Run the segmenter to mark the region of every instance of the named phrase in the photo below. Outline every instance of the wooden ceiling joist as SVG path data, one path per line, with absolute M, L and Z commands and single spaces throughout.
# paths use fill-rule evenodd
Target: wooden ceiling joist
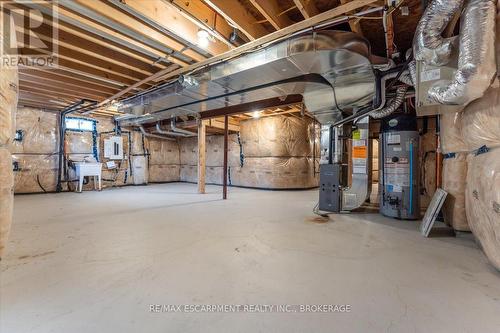
M 252 4 L 266 19 L 276 30 L 289 26 L 294 23 L 285 15 L 280 15 L 280 10 L 278 4 L 276 0 L 249 0 Z
M 58 81 L 45 79 L 40 77 L 34 76 L 20 72 L 19 75 L 19 80 L 35 86 L 41 86 L 53 89 L 59 91 L 66 91 L 74 93 L 81 93 L 83 97 L 83 95 L 92 96 L 88 98 L 95 98 L 102 99 L 108 96 L 109 94 L 105 92 L 97 90 L 85 88 L 81 86 L 77 86 L 71 85 Z
M 133 39 L 172 57 L 188 64 L 205 59 L 207 58 L 190 49 L 186 49 L 184 45 L 175 40 L 152 28 L 135 20 L 109 4 L 99 1 L 65 0 L 59 0 L 58 4 L 63 7 L 72 11 L 81 17 L 85 19 L 89 18 L 103 26 L 119 32 Z
M 111 94 L 115 93 L 120 90 L 122 86 L 109 83 L 110 82 L 104 82 L 100 80 L 96 80 L 90 77 L 86 76 L 82 76 L 75 72 L 70 72 L 65 70 L 61 68 L 50 68 L 28 67 L 20 67 L 20 72 L 25 73 L 39 77 L 49 79 L 76 86 L 81 86 L 89 88 L 97 89 L 104 92 Z
M 168 61 L 163 59 L 165 54 L 155 49 L 134 40 L 127 36 L 115 31 L 99 25 L 92 21 L 83 19 L 79 16 L 62 8 L 58 8 L 58 15 L 59 29 L 62 30 L 70 28 L 75 29 L 81 32 L 80 37 L 85 36 L 94 36 L 102 39 L 106 42 L 110 41 L 118 45 L 125 50 L 131 50 L 139 54 L 149 57 L 154 61 L 166 62 L 167 64 L 171 62 L 176 62 L 180 65 L 185 65 L 188 63 L 173 58 Z M 19 6 L 23 6 L 40 11 L 42 14 L 51 15 L 51 10 L 46 6 L 44 6 L 37 2 L 26 2 L 19 0 L 14 0 Z
M 19 96 L 19 103 L 21 104 L 24 102 L 29 102 L 32 106 L 36 104 L 43 105 L 47 107 L 51 105 L 64 107 L 73 103 L 79 99 L 56 98 L 50 98 L 29 93 L 28 95 L 25 91 L 20 91 Z
M 83 98 L 97 100 L 102 99 L 102 97 L 97 96 L 90 94 L 86 94 L 82 92 L 78 93 L 73 92 L 66 90 L 55 89 L 37 84 L 25 81 L 20 81 L 20 91 L 23 91 L 27 93 L 33 94 L 37 94 L 41 96 L 45 96 L 49 98 L 58 98 L 81 99 Z
M 218 13 L 202 1 L 198 0 L 159 0 L 167 5 L 171 6 L 180 12 L 180 14 L 197 26 L 202 29 L 206 29 L 210 33 L 218 40 L 223 43 L 231 49 L 235 46 L 233 44 L 230 40 L 230 37 L 234 30 L 225 20 L 220 18 Z
M 147 62 L 139 60 L 123 53 L 113 51 L 109 47 L 109 42 L 106 46 L 92 42 L 91 42 L 86 39 L 68 33 L 64 31 L 59 31 L 58 42 L 59 45 L 96 58 L 117 65 L 136 71 L 143 74 L 151 74 L 166 66 L 157 66 L 152 64 L 152 62 Z
M 114 82 L 120 85 L 132 85 L 141 79 L 130 76 L 122 74 L 113 70 L 105 69 L 98 65 L 80 60 L 76 58 L 72 58 L 63 54 L 59 54 L 56 60 L 59 66 L 63 68 L 76 71 L 79 73 L 83 73 L 86 75 L 91 75 L 95 78 L 99 78 Z
M 362 29 L 360 23 L 360 19 L 350 19 L 349 21 L 349 25 L 351 29 L 351 31 L 361 35 L 363 35 Z M 341 5 L 342 4 L 345 4 L 349 2 L 351 0 L 340 0 Z M 350 12 L 347 14 L 351 14 L 355 12 Z
M 110 59 L 105 57 L 99 56 L 95 53 L 73 46 L 63 42 L 58 43 L 58 51 L 57 56 L 58 58 L 78 63 L 82 65 L 88 66 L 108 74 L 103 74 L 103 78 L 112 78 L 107 75 L 113 75 L 118 82 L 124 82 L 123 79 L 137 81 L 142 79 L 152 74 L 151 72 L 139 71 L 131 66 L 115 61 L 110 61 Z M 48 37 L 41 34 L 37 36 L 42 40 L 50 41 L 52 40 Z
M 158 1 L 128 0 L 124 2 L 117 0 L 108 0 L 114 5 L 157 30 L 179 41 L 186 46 L 207 58 L 226 51 L 230 48 L 219 40 L 215 40 L 208 45 L 206 50 L 197 45 L 198 41 L 198 34 L 199 26 L 182 15 L 175 7 L 171 6 L 164 2 Z
M 293 0 L 296 6 L 299 10 L 305 19 L 308 19 L 314 16 L 319 14 L 319 12 L 315 5 L 313 0 Z
M 267 35 L 269 32 L 261 25 L 257 23 L 255 19 L 240 2 L 236 1 L 218 0 L 205 0 L 205 2 L 222 16 L 229 22 L 245 34 L 250 40 L 254 40 L 260 37 Z

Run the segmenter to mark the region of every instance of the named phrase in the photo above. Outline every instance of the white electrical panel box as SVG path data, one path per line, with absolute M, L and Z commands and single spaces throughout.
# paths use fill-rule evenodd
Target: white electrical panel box
M 120 136 L 114 136 L 104 140 L 104 157 L 111 160 L 122 160 L 123 158 L 123 138 Z

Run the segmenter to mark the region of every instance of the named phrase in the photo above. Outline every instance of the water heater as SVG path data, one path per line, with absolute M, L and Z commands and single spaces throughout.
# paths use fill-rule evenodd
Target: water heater
M 394 114 L 382 120 L 380 139 L 380 150 L 379 148 L 380 160 L 381 178 L 379 183 L 380 199 L 380 213 L 386 216 L 402 219 L 420 219 L 419 186 L 419 166 L 418 162 L 419 154 L 419 133 L 417 127 L 417 120 L 415 115 L 403 114 Z

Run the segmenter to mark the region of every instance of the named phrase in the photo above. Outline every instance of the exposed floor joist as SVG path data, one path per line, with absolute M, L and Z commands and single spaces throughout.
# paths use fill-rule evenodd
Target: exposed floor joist
M 262 26 L 256 23 L 255 18 L 248 12 L 246 8 L 237 1 L 217 0 L 206 0 L 204 1 L 228 21 L 244 33 L 250 40 L 254 40 L 270 33 Z
M 293 22 L 288 17 L 284 15 L 280 15 L 280 10 L 278 4 L 276 0 L 249 0 L 252 4 L 267 20 L 273 27 L 277 30 L 281 29 L 293 24 Z
M 305 19 L 308 19 L 318 14 L 319 14 L 319 12 L 314 3 L 314 1 L 310 0 L 293 0 L 296 6 L 299 10 Z

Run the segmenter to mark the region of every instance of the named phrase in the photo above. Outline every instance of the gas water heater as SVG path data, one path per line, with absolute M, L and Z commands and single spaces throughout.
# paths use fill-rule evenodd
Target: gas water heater
M 380 139 L 379 159 L 382 172 L 379 184 L 380 204 L 380 213 L 386 216 L 402 219 L 420 219 L 419 186 L 419 133 L 417 127 L 417 120 L 415 115 L 403 114 L 396 114 L 382 119 Z

